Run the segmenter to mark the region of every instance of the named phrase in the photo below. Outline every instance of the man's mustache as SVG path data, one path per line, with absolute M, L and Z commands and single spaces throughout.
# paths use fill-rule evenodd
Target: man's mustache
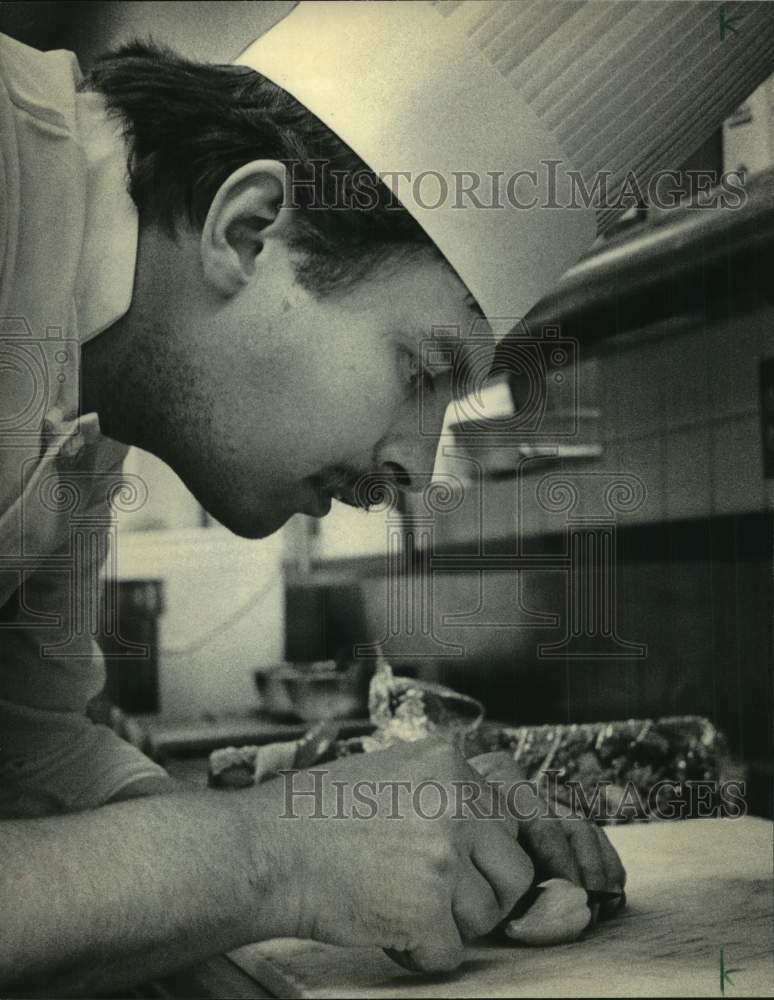
M 335 499 L 357 509 L 367 510 L 390 502 L 396 488 L 393 476 L 386 470 L 358 470 L 348 466 L 336 465 L 324 469 L 318 478 L 318 488 Z

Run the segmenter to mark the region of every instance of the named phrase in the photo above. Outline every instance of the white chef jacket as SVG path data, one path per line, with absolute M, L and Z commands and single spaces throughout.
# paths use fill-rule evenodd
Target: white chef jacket
M 104 665 L 96 639 L 95 595 L 99 587 L 98 570 L 108 550 L 112 510 L 108 496 L 119 485 L 126 448 L 101 435 L 96 413 L 79 417 L 79 345 L 107 329 L 127 311 L 131 301 L 137 245 L 138 216 L 126 188 L 126 148 L 116 122 L 108 118 L 100 95 L 76 92 L 80 74 L 74 55 L 64 52 L 41 53 L 0 34 L 0 609 L 0 765 L 0 816 L 38 815 L 97 807 L 138 780 L 166 773 L 109 729 L 86 719 L 85 704 L 103 687 Z

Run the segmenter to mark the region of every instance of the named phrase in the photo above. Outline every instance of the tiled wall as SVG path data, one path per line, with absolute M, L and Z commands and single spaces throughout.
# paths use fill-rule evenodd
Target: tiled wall
M 519 478 L 484 479 L 471 473 L 474 464 L 446 459 L 446 469 L 469 479 L 462 505 L 449 515 L 435 514 L 436 536 L 442 544 L 521 537 L 527 549 L 531 538 L 564 530 L 567 514 L 548 511 L 538 498 L 538 486 L 546 475 L 560 472 L 581 491 L 573 516 L 596 516 L 605 514 L 602 498 L 588 474 L 634 474 L 645 488 L 642 503 L 636 509 L 616 515 L 623 526 L 761 511 L 767 508 L 760 412 L 759 367 L 762 358 L 774 355 L 774 308 L 762 300 L 748 303 L 735 318 L 678 319 L 624 338 L 616 338 L 592 349 L 579 344 L 578 407 L 586 416 L 580 420 L 578 436 L 569 443 L 602 443 L 602 454 L 596 459 L 564 460 L 534 459 L 520 466 Z M 510 449 L 512 468 L 517 469 L 517 450 Z
M 619 346 L 614 343 L 600 357 L 603 379 L 601 431 L 605 445 L 604 462 L 614 468 L 629 469 L 641 476 L 648 489 L 648 500 L 636 520 L 669 520 L 763 510 L 766 502 L 760 417 L 759 360 L 774 353 L 774 308 L 762 302 L 758 309 L 730 320 L 716 320 L 689 332 L 680 332 Z

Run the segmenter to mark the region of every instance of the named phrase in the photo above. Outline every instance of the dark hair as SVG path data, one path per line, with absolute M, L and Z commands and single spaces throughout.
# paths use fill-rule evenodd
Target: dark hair
M 129 189 L 143 224 L 158 223 L 173 235 L 182 221 L 201 228 L 216 191 L 231 173 L 255 158 L 283 161 L 293 179 L 292 202 L 299 209 L 292 250 L 299 252 L 298 273 L 303 285 L 320 293 L 356 280 L 375 264 L 401 250 L 435 248 L 426 233 L 364 162 L 334 133 L 288 93 L 249 67 L 196 63 L 153 43 L 134 41 L 100 57 L 82 85 L 105 96 L 109 111 L 121 119 L 129 145 Z

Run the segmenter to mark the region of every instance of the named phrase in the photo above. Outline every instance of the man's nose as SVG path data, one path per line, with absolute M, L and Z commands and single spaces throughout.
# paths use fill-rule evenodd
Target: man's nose
M 432 479 L 439 439 L 443 423 L 444 408 L 437 413 L 424 413 L 421 421 L 417 420 L 416 413 L 403 421 L 383 443 L 377 454 L 379 473 L 401 491 L 415 493 L 421 491 Z

